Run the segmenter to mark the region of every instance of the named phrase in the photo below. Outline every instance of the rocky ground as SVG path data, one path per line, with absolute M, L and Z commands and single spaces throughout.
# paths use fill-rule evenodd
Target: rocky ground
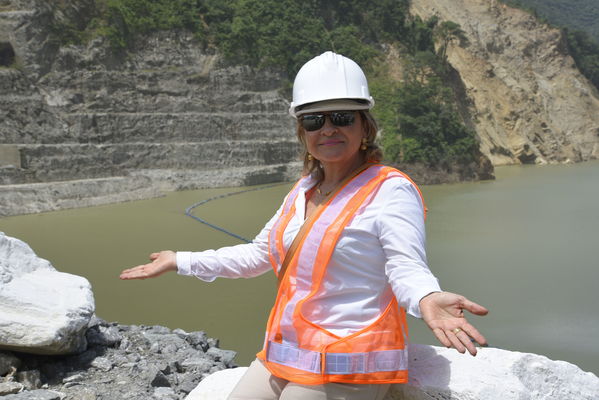
M 66 356 L 41 356 L 22 353 L 0 352 L 0 397 L 4 400 L 109 400 L 184 399 L 204 377 L 219 370 L 237 367 L 234 362 L 235 352 L 218 348 L 218 339 L 208 338 L 204 332 L 186 332 L 180 329 L 173 330 L 160 326 L 129 326 L 110 323 L 94 317 L 91 321 L 86 334 L 89 348 L 83 353 Z

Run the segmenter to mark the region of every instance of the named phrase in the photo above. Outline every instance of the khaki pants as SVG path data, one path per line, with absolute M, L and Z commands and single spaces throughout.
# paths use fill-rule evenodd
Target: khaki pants
M 356 384 L 332 383 L 321 385 L 301 385 L 276 377 L 269 372 L 260 360 L 256 359 L 251 365 L 230 394 L 227 400 L 345 400 L 382 400 L 389 388 L 390 384 Z

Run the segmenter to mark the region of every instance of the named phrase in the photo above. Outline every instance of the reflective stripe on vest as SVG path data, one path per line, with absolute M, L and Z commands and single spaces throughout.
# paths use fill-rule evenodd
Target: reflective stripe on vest
M 390 294 L 391 302 L 383 307 L 377 320 L 365 328 L 346 337 L 341 338 L 309 321 L 302 313 L 302 305 L 321 290 L 326 269 L 338 240 L 344 229 L 361 208 L 367 207 L 383 182 L 392 177 L 407 177 L 397 170 L 379 165 L 373 165 L 345 184 L 317 213 L 311 220 L 312 224 L 290 261 L 268 321 L 264 350 L 257 355 L 274 375 L 302 384 L 320 384 L 330 382 L 376 383 L 398 383 L 407 381 L 407 356 L 406 349 L 407 327 L 404 310 L 399 308 L 394 296 Z M 302 187 L 306 188 L 312 182 L 304 178 L 294 186 L 286 200 L 280 216 L 269 233 L 269 252 L 273 269 L 278 272 L 284 256 L 283 233 L 295 212 L 295 201 Z
M 326 353 L 326 354 L 308 350 L 301 349 L 295 346 L 270 341 L 267 347 L 268 351 L 267 360 L 298 369 L 310 372 L 317 374 L 321 374 L 322 357 L 326 357 L 325 364 L 325 374 L 338 374 L 342 375 L 362 373 L 369 373 L 383 371 L 390 371 L 403 370 L 407 369 L 408 364 L 407 349 L 353 353 Z

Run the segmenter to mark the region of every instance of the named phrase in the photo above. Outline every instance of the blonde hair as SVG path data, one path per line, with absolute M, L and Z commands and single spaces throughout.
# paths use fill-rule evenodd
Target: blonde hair
M 364 161 L 369 162 L 377 163 L 381 161 L 383 157 L 382 150 L 376 142 L 376 138 L 378 131 L 378 125 L 371 113 L 367 110 L 358 110 L 359 114 L 366 129 L 366 150 L 359 150 L 363 153 Z M 324 178 L 322 169 L 318 160 L 314 158 L 310 159 L 305 140 L 305 132 L 300 119 L 298 117 L 296 132 L 298 139 L 302 146 L 300 157 L 303 162 L 303 170 L 302 175 L 306 176 L 311 174 L 320 182 Z

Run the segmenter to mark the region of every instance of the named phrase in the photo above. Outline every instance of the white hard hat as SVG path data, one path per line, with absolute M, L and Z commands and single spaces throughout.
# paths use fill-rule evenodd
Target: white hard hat
M 312 59 L 303 65 L 296 76 L 293 87 L 293 100 L 290 105 L 289 111 L 292 116 L 296 117 L 305 112 L 301 107 L 312 103 L 332 100 L 349 99 L 355 102 L 357 109 L 371 109 L 374 105 L 374 100 L 370 95 L 366 77 L 361 68 L 353 60 L 338 54 L 328 51 Z

